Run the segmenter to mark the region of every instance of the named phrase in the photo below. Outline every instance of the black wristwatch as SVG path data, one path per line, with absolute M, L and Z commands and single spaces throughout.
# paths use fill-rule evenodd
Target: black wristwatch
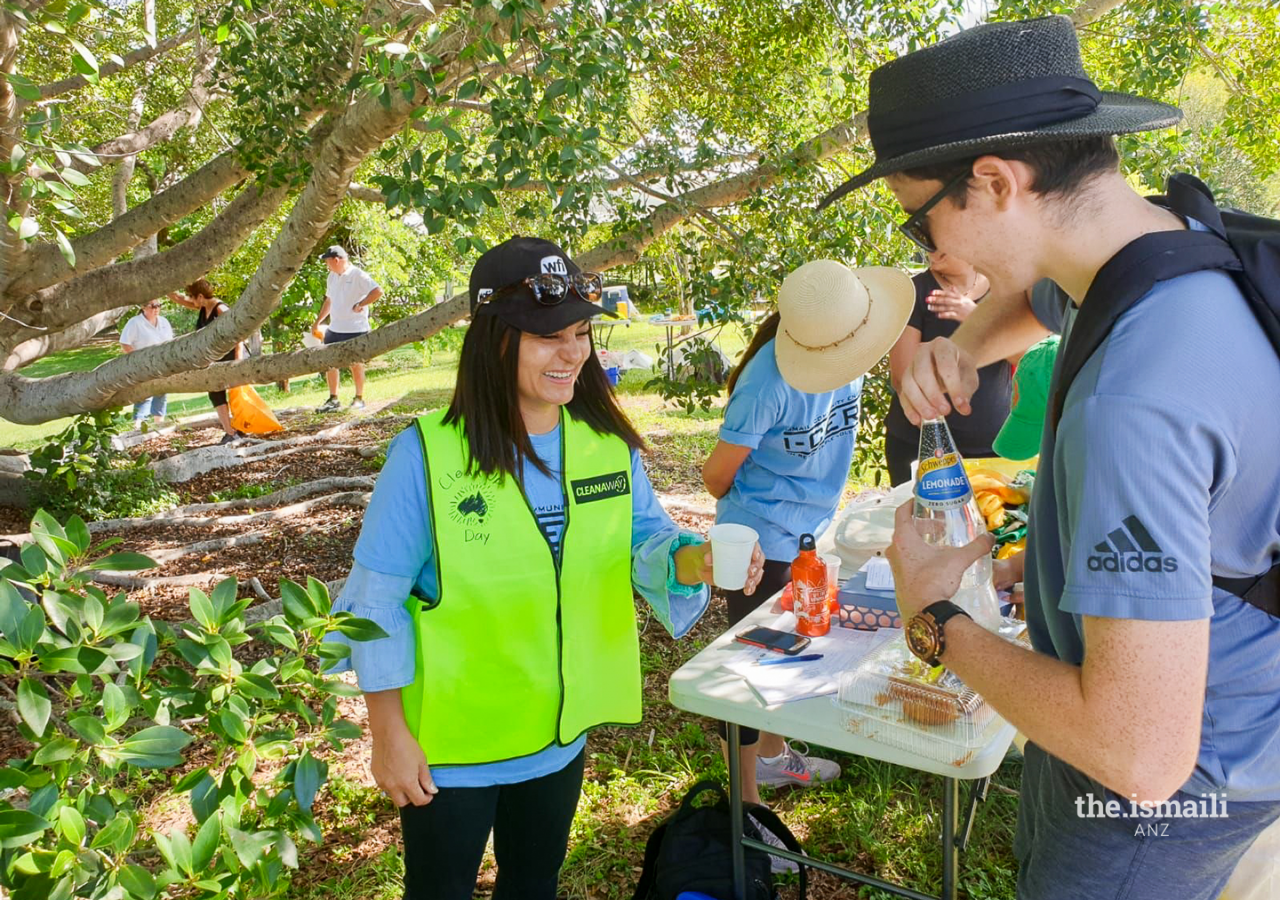
M 957 614 L 972 618 L 964 609 L 949 600 L 943 600 L 931 604 L 920 613 L 909 620 L 905 628 L 905 638 L 909 648 L 914 655 L 931 666 L 941 665 L 939 658 L 945 650 L 944 624 Z

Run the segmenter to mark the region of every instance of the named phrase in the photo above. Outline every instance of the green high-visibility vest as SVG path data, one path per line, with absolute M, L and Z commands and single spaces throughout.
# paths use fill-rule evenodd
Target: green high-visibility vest
M 565 523 L 558 563 L 516 478 L 467 475 L 469 453 L 461 429 L 443 423 L 443 410 L 417 419 L 426 464 L 439 590 L 438 598 L 408 600 L 417 635 L 416 681 L 402 692 L 406 721 L 433 766 L 482 764 L 522 757 L 554 745 L 567 745 L 596 725 L 639 723 L 641 716 L 641 679 L 638 636 L 631 588 L 632 498 L 630 448 L 616 436 L 600 434 L 562 412 L 561 430 Z

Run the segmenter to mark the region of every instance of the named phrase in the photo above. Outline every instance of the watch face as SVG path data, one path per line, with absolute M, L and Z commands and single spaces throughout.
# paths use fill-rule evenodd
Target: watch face
M 931 621 L 922 616 L 915 616 L 910 619 L 905 628 L 905 638 L 909 648 L 917 657 L 927 661 L 932 659 L 937 651 L 937 644 L 936 629 Z

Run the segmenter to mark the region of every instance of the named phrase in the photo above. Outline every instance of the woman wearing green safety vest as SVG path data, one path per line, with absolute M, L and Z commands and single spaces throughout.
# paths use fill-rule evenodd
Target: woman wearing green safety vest
M 390 637 L 353 645 L 349 660 L 365 693 L 373 739 L 372 773 L 400 810 L 405 847 L 406 900 L 462 900 L 473 896 L 479 864 L 492 831 L 498 870 L 494 900 L 553 900 L 582 783 L 586 732 L 601 725 L 638 723 L 641 717 L 641 675 L 633 589 L 645 599 L 668 631 L 679 638 L 706 609 L 711 571 L 709 545 L 677 528 L 657 503 L 637 453 L 643 442 L 616 403 L 592 345 L 590 322 L 602 289 L 600 276 L 582 272 L 554 243 L 518 236 L 482 254 L 470 276 L 472 323 L 463 343 L 454 395 L 448 408 L 422 417 L 392 442 L 354 550 L 355 564 L 335 607 L 377 621 Z M 747 583 L 758 583 L 764 559 L 757 546 Z

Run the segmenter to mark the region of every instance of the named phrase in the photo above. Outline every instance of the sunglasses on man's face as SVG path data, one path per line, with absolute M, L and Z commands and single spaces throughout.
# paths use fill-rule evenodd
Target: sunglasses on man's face
M 927 217 L 928 213 L 957 187 L 967 179 L 970 173 L 968 170 L 963 170 L 949 181 L 924 204 L 919 208 L 905 221 L 898 226 L 899 231 L 927 253 L 935 253 L 937 249 L 930 232 Z
M 161 304 L 157 303 L 150 303 L 152 304 L 147 304 L 145 308 L 148 309 L 158 310 L 162 308 Z
M 586 272 L 569 275 L 561 275 L 553 273 L 544 273 L 527 278 L 497 290 L 479 302 L 481 303 L 492 302 L 522 290 L 530 292 L 537 303 L 546 306 L 558 305 L 572 292 L 582 299 L 591 302 L 599 302 L 603 292 L 603 280 L 601 274 Z

